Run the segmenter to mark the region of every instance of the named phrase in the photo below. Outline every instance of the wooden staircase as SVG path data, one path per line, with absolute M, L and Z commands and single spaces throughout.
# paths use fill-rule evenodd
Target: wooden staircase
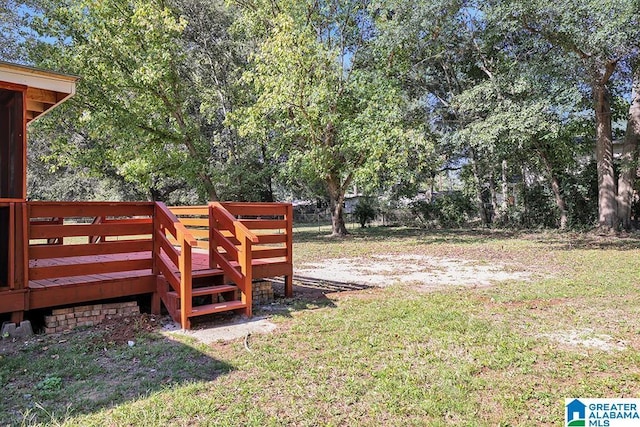
M 239 289 L 236 285 L 230 284 L 224 284 L 224 272 L 219 269 L 208 269 L 206 270 L 197 270 L 192 273 L 191 306 L 191 311 L 186 316 L 190 319 L 194 317 L 228 311 L 243 310 L 247 307 L 239 298 Z M 158 288 L 161 298 L 173 319 L 180 324 L 181 321 L 181 297 L 180 293 L 172 288 L 163 276 L 158 276 Z
M 286 233 L 280 235 L 264 234 L 260 237 L 227 210 L 222 203 L 214 203 L 200 207 L 176 208 L 184 218 L 184 223 L 168 208 L 162 203 L 156 203 L 154 233 L 154 271 L 157 275 L 158 295 L 172 317 L 185 329 L 189 329 L 193 317 L 228 311 L 239 311 L 251 318 L 252 312 L 252 287 L 254 261 L 263 268 L 264 274 L 283 272 L 289 284 L 292 276 L 291 257 L 286 255 L 286 262 L 265 264 L 264 259 L 270 257 L 274 259 L 290 253 L 291 223 L 286 228 Z M 208 257 L 208 268 L 193 269 L 193 250 Z M 284 213 L 285 220 L 270 220 L 279 227 L 291 220 L 291 208 Z M 254 222 L 250 225 L 269 229 L 269 220 L 245 220 Z M 276 244 L 280 247 L 257 247 L 258 243 Z M 267 212 L 267 217 L 274 214 L 273 205 Z M 290 296 L 291 286 L 287 284 L 285 293 Z M 190 231 L 184 224 L 196 227 Z M 257 259 L 253 259 L 255 251 Z

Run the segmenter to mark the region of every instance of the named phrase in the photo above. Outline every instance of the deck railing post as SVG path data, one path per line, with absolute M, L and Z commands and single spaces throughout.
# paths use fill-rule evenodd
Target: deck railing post
M 28 272 L 29 264 L 29 231 L 28 227 L 29 223 L 28 210 L 28 206 L 26 202 L 17 204 L 16 217 L 16 234 L 21 241 L 22 239 L 21 252 L 16 252 L 16 270 L 15 283 L 17 288 L 28 288 L 29 276 Z M 28 303 L 25 303 L 25 306 L 28 310 Z
M 180 283 L 180 297 L 181 309 L 180 314 L 182 329 L 190 329 L 190 325 L 189 316 L 192 310 L 192 302 L 191 298 L 192 292 L 192 253 L 190 244 L 186 240 L 181 230 L 177 230 L 177 236 L 180 243 L 181 249 L 179 260 L 179 269 L 181 274 Z
M 15 209 L 16 203 L 9 203 L 9 212 L 8 235 L 8 254 L 3 255 L 7 258 L 8 275 L 7 280 L 10 289 L 15 289 L 15 271 L 16 263 L 15 254 L 17 245 L 23 244 L 22 238 L 19 236 L 19 243 L 16 239 L 15 232 Z
M 252 317 L 252 245 L 248 236 L 242 234 L 241 239 L 241 248 L 239 254 L 239 262 L 243 280 L 242 301 L 246 305 L 245 310 L 245 315 L 248 317 Z
M 214 204 L 210 203 L 208 207 L 209 233 L 209 269 L 219 268 L 215 260 L 214 254 L 218 249 L 218 244 L 214 230 L 218 229 L 217 221 L 214 214 Z
M 286 224 L 286 252 L 287 250 L 286 261 L 288 265 L 293 265 L 293 207 L 290 203 L 286 205 L 286 212 L 285 216 Z M 293 296 L 293 274 L 284 276 L 285 286 L 285 297 L 290 298 Z
M 154 203 L 153 212 L 153 222 L 152 245 L 152 272 L 155 276 L 159 274 L 159 270 L 157 258 L 160 256 L 160 241 L 157 234 L 161 232 L 161 222 L 159 218 L 158 209 L 157 203 Z
M 152 294 L 151 309 L 152 314 L 161 314 L 161 307 L 160 286 L 162 286 L 160 282 L 160 272 L 158 264 L 158 259 L 160 255 L 160 240 L 157 233 L 163 232 L 158 213 L 158 204 L 154 202 L 152 217 L 153 228 L 152 229 L 152 273 L 156 278 L 156 291 Z

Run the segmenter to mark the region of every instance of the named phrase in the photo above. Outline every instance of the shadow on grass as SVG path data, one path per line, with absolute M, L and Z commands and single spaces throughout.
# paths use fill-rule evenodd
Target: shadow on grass
M 294 233 L 294 243 L 313 243 L 342 244 L 346 242 L 357 242 L 411 239 L 425 245 L 450 244 L 479 244 L 502 240 L 518 238 L 549 246 L 550 249 L 567 250 L 583 249 L 626 250 L 640 249 L 640 234 L 601 235 L 591 232 L 561 232 L 554 230 L 514 230 L 477 228 L 463 229 L 429 229 L 405 227 L 387 227 L 380 226 L 350 230 L 350 234 L 344 237 L 331 237 L 326 232 L 312 231 L 307 230 Z
M 559 250 L 610 250 L 627 251 L 640 249 L 640 236 L 636 235 L 628 236 L 619 236 L 615 235 L 611 236 L 606 235 L 604 236 L 591 233 L 578 234 L 576 233 L 568 233 L 566 234 L 558 234 L 551 237 L 547 236 L 535 238 L 535 242 L 547 245 L 552 249 Z
M 57 423 L 76 415 L 88 414 L 135 400 L 166 389 L 199 382 L 211 382 L 233 370 L 233 366 L 210 356 L 187 344 L 168 338 L 160 333 L 146 330 L 138 331 L 123 341 L 120 334 L 115 332 L 117 326 L 112 330 L 103 328 L 74 332 L 68 335 L 39 336 L 26 342 L 7 342 L 0 340 L 0 385 L 3 391 L 3 397 L 0 401 L 0 418 L 4 425 L 12 425 L 44 423 Z
M 347 241 L 380 241 L 390 239 L 418 239 L 426 244 L 452 243 L 471 244 L 479 243 L 486 241 L 511 238 L 519 236 L 520 232 L 511 230 L 477 229 L 428 229 L 413 227 L 392 227 L 378 226 L 349 230 L 350 234 L 344 237 L 332 237 L 327 232 L 306 230 L 294 232 L 294 242 L 299 243 L 316 242 L 339 243 Z
M 372 286 L 368 285 L 344 282 L 301 276 L 296 275 L 293 279 L 294 285 L 294 292 L 296 290 L 300 291 L 303 289 L 309 289 L 319 291 L 324 294 L 329 293 L 353 291 L 357 291 L 371 288 Z
M 288 305 L 295 311 L 323 307 L 335 308 L 335 303 L 327 297 L 327 294 L 365 290 L 375 287 L 370 285 L 359 284 L 294 275 L 293 282 L 293 297 L 289 300 L 284 297 L 284 283 L 282 279 L 278 278 L 269 279 L 273 282 L 274 294 L 276 298 L 276 302 L 284 302 Z

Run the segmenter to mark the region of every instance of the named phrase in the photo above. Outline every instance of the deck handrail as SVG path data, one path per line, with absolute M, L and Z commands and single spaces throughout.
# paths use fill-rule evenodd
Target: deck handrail
M 236 215 L 257 217 L 257 219 L 239 219 L 248 229 L 259 228 L 273 229 L 275 224 L 279 222 L 284 230 L 284 240 L 277 239 L 275 240 L 270 239 L 276 236 L 266 236 L 257 234 L 260 244 L 279 242 L 284 244 L 283 250 L 276 250 L 277 256 L 283 251 L 287 263 L 292 264 L 293 260 L 292 247 L 293 249 L 293 207 L 291 203 L 281 202 L 266 202 L 262 203 L 250 202 L 221 202 L 222 206 L 234 219 Z M 270 257 L 270 253 L 261 250 L 262 254 L 254 252 L 254 259 L 262 257 Z M 287 296 L 291 296 L 293 291 L 289 282 L 285 291 Z M 263 219 L 263 216 L 269 217 L 271 216 L 282 217 L 282 220 Z
M 227 222 L 228 225 L 233 224 L 235 235 L 243 235 L 250 239 L 252 243 L 258 243 L 259 240 L 257 235 L 251 231 L 243 224 L 241 220 L 236 219 L 226 208 L 222 203 L 218 202 L 213 202 L 209 204 L 218 209 L 217 212 L 224 218 L 223 221 Z
M 132 271 L 151 270 L 153 261 L 151 256 L 152 244 L 151 235 L 153 231 L 153 204 L 143 203 L 92 202 L 27 202 L 25 211 L 27 228 L 26 240 L 28 280 L 35 281 Z M 137 253 L 134 257 L 121 256 L 115 259 L 110 256 Z M 95 221 L 98 217 L 111 217 L 114 219 Z M 100 242 L 94 241 L 94 236 L 101 236 Z M 81 261 L 77 263 L 77 257 L 82 257 Z
M 213 202 L 209 204 L 210 238 L 210 267 L 219 266 L 225 273 L 241 290 L 241 299 L 245 306 L 245 313 L 249 318 L 252 314 L 252 245 L 259 242 L 258 236 L 248 229 L 242 222 L 238 220 L 219 202 Z M 222 234 L 220 228 L 232 232 L 232 237 L 241 244 L 238 249 L 233 241 Z M 218 251 L 219 246 L 224 248 L 225 252 Z M 240 271 L 231 262 L 236 261 Z
M 156 213 L 155 217 L 157 222 L 154 226 L 154 272 L 159 272 L 163 274 L 169 283 L 180 294 L 180 316 L 183 327 L 188 324 L 192 308 L 191 296 L 192 292 L 192 248 L 197 245 L 196 239 L 169 209 L 163 202 L 156 202 Z M 173 266 L 167 265 L 166 259 L 160 255 L 163 250 L 180 273 L 179 277 L 175 274 Z M 166 231 L 176 240 L 180 250 L 176 251 L 166 236 Z

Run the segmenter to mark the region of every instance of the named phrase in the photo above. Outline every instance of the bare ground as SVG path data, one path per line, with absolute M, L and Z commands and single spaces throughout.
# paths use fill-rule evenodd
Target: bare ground
M 511 280 L 529 280 L 534 273 L 530 271 L 514 269 L 514 266 L 495 262 L 479 265 L 477 261 L 467 259 L 416 254 L 404 255 L 383 254 L 365 258 L 341 258 L 301 264 L 294 273 L 300 277 L 351 284 L 382 287 L 390 285 L 411 283 L 419 285 L 423 290 L 439 289 L 449 286 L 468 286 L 472 287 L 487 286 L 500 282 Z

